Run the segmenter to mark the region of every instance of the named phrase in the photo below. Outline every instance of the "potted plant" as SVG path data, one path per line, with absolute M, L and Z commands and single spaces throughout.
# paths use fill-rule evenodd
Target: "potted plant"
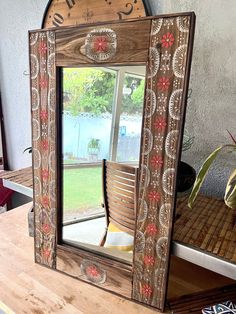
M 191 209 L 192 207 L 201 187 L 204 181 L 210 167 L 218 155 L 222 150 L 226 150 L 231 151 L 231 152 L 236 151 L 236 138 L 232 136 L 232 134 L 228 131 L 229 134 L 233 142 L 233 144 L 229 144 L 223 145 L 219 147 L 214 151 L 210 154 L 203 164 L 197 176 L 191 193 L 189 197 L 188 204 L 188 205 Z M 236 209 L 236 169 L 234 169 L 234 170 L 230 176 L 226 187 L 224 199 L 225 203 L 228 207 Z
M 177 184 L 177 193 L 178 191 L 177 197 L 181 197 L 187 194 L 192 187 L 194 183 L 196 176 L 196 172 L 194 168 L 185 162 L 181 161 L 180 162 L 178 171 Z M 182 152 L 189 150 L 192 146 L 194 141 L 194 137 L 190 136 L 188 132 L 186 131 L 185 131 L 183 139 Z
M 87 148 L 87 150 L 91 160 L 93 160 L 93 161 L 98 159 L 98 154 L 100 151 L 101 146 L 100 141 L 100 139 L 91 138 L 88 143 Z

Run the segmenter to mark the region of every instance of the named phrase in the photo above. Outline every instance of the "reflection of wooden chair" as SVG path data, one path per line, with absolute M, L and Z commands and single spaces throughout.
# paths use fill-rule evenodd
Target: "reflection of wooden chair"
M 111 223 L 122 231 L 127 233 L 134 236 L 135 220 L 137 201 L 138 173 L 138 169 L 134 167 L 127 165 L 108 161 L 104 159 L 102 164 L 103 182 L 103 196 L 107 227 Z M 102 241 L 101 240 L 101 245 L 104 245 L 107 234 L 107 230 Z

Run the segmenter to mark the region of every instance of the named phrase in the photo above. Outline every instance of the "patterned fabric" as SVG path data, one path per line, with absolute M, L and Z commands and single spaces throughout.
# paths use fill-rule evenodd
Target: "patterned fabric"
M 50 31 L 42 31 L 30 34 L 30 57 L 31 79 L 31 94 L 32 126 L 33 163 L 34 173 L 34 201 L 35 223 L 35 256 L 36 262 L 46 265 L 50 267 L 55 267 L 55 260 L 54 256 L 55 248 L 56 216 L 55 212 L 56 202 L 56 178 L 55 171 L 56 167 L 55 146 L 55 106 L 56 101 L 55 90 L 55 33 Z
M 236 314 L 236 305 L 234 304 L 230 301 L 228 301 L 209 307 L 208 307 L 202 310 L 202 313 L 205 314 Z
M 121 230 L 111 223 L 110 223 L 108 227 L 106 241 L 104 245 L 104 247 L 112 249 L 115 249 L 128 252 L 133 251 L 133 247 L 134 237 L 125 232 L 121 231 Z
M 143 144 L 142 143 L 139 194 L 139 209 L 137 221 L 137 229 L 135 241 L 134 273 L 133 282 L 133 299 L 163 309 L 165 300 L 165 290 L 169 250 L 172 210 L 174 206 L 174 191 L 176 176 L 178 147 L 181 139 L 181 132 L 185 107 L 183 96 L 187 91 L 183 89 L 186 82 L 186 72 L 187 56 L 189 49 L 190 16 L 173 17 L 171 18 L 161 18 L 152 20 L 151 45 L 149 54 L 147 87 L 144 117 Z

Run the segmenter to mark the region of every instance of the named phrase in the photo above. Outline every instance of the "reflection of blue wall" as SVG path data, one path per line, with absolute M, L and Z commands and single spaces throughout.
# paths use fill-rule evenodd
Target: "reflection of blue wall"
M 83 161 L 89 160 L 88 151 L 88 144 L 91 139 L 99 139 L 101 148 L 97 159 L 108 158 L 109 156 L 110 135 L 111 129 L 111 121 L 112 117 L 110 114 L 106 114 L 98 116 L 93 116 L 87 113 L 80 114 L 79 116 L 73 116 L 68 113 L 64 113 L 63 118 L 63 144 L 64 158 L 72 157 Z M 140 136 L 141 121 L 141 117 L 125 116 L 121 116 L 120 125 L 121 128 L 126 130 L 125 135 L 123 132 L 122 137 L 135 137 Z

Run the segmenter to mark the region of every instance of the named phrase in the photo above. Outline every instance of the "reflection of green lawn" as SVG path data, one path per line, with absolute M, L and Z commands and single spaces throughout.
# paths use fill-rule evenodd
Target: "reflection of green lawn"
M 100 207 L 102 199 L 102 180 L 101 167 L 91 167 L 89 168 L 64 169 L 64 210 L 67 212 L 82 212 L 87 209 L 96 208 Z

